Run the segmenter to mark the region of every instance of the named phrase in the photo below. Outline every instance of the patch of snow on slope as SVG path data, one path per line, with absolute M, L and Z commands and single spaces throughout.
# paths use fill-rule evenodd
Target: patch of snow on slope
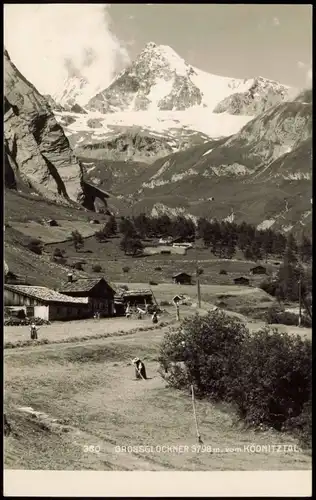
M 275 225 L 275 219 L 268 219 L 263 221 L 257 226 L 257 230 L 266 230 L 273 226 L 274 223 Z
M 286 174 L 288 175 L 283 175 L 282 177 L 287 180 L 310 180 L 312 179 L 312 175 L 310 173 L 296 172 L 297 173 Z
M 207 155 L 213 151 L 213 147 L 212 149 L 210 149 L 203 154 L 202 156 L 206 156 Z
M 253 118 L 251 116 L 220 114 L 213 114 L 207 109 L 196 106 L 183 111 L 161 111 L 157 114 L 150 111 L 124 112 L 111 113 L 106 115 L 96 112 L 91 112 L 85 115 L 63 112 L 55 113 L 56 118 L 59 122 L 62 116 L 69 116 L 74 117 L 76 121 L 64 127 L 65 130 L 76 132 L 87 132 L 91 134 L 92 130 L 87 124 L 88 119 L 98 118 L 101 128 L 97 129 L 93 129 L 94 134 L 101 134 L 109 131 L 109 127 L 119 126 L 122 127 L 141 127 L 146 128 L 158 133 L 168 133 L 170 129 L 182 129 L 190 131 L 194 131 L 202 133 L 211 138 L 216 139 L 235 134 Z
M 178 174 L 173 174 L 171 178 L 171 182 L 177 182 L 186 178 L 187 177 L 195 175 L 198 175 L 198 173 L 197 171 L 193 169 L 190 169 L 182 173 Z
M 236 164 L 228 165 L 222 165 L 218 167 L 213 167 L 211 171 L 212 172 L 216 175 L 220 176 L 233 174 L 239 176 L 246 175 L 250 172 L 249 171 L 244 165 L 242 165 L 235 163 Z
M 288 232 L 292 230 L 294 226 L 292 225 L 288 225 L 286 226 L 282 226 L 282 230 L 285 232 Z
M 174 80 L 172 79 L 168 81 L 162 80 L 158 80 L 158 82 L 154 85 L 152 87 L 149 94 L 148 93 L 147 97 L 151 103 L 149 110 L 150 111 L 152 110 L 156 110 L 157 106 L 157 102 L 158 102 L 165 97 L 171 92 Z
M 188 66 L 184 59 L 179 56 L 170 46 L 162 45 L 157 46 L 157 51 L 164 57 L 165 57 L 173 70 L 176 71 L 177 75 L 182 76 L 187 76 Z
M 151 178 L 151 180 L 154 180 L 161 176 L 166 170 L 170 165 L 170 160 L 167 160 L 157 172 Z
M 200 89 L 203 94 L 203 99 L 202 103 L 206 105 L 212 111 L 220 101 L 233 94 L 239 92 L 245 92 L 249 90 L 254 83 L 254 79 L 243 80 L 241 79 L 233 79 L 228 77 L 224 77 L 207 73 L 197 68 L 193 68 L 195 73 L 190 76 L 191 81 Z
M 169 183 L 171 181 L 167 180 L 157 179 L 158 180 L 153 180 L 149 182 L 144 182 L 142 185 L 143 188 L 146 188 L 153 189 L 157 187 L 162 186 Z

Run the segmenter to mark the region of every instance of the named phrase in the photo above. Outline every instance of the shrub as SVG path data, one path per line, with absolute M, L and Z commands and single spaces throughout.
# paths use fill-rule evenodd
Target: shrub
M 267 293 L 272 296 L 275 296 L 277 287 L 276 282 L 268 280 L 264 280 L 264 281 L 260 283 L 259 288 L 260 288 Z
M 219 274 L 223 275 L 227 275 L 227 271 L 223 269 L 222 268 L 219 272 Z
M 265 319 L 268 324 L 280 324 L 292 326 L 290 325 L 298 326 L 298 315 L 293 313 L 289 311 L 285 311 L 280 308 L 276 307 L 270 307 L 265 316 Z M 302 314 L 301 319 L 301 325 L 308 328 L 312 327 L 312 322 L 310 318 Z
M 17 314 L 17 318 L 21 319 L 25 319 L 26 315 L 24 310 L 22 309 L 18 311 Z
M 55 248 L 53 254 L 54 257 L 59 258 L 63 258 L 65 254 L 65 250 L 61 250 L 60 248 Z
M 128 286 L 124 284 L 125 285 L 121 285 L 120 288 L 123 290 L 128 291 L 129 289 L 129 287 Z
M 122 269 L 122 270 L 124 273 L 128 273 L 130 270 L 131 269 L 127 266 L 124 266 Z
M 289 334 L 266 328 L 244 338 L 243 347 L 239 352 L 238 375 L 232 383 L 229 392 L 229 397 L 236 404 L 239 415 L 247 422 L 255 425 L 264 424 L 280 430 L 295 420 L 303 411 L 305 403 L 309 400 L 311 392 L 312 369 L 311 342 L 298 336 L 294 337 Z
M 149 281 L 149 285 L 155 286 L 159 284 L 158 283 L 154 281 Z
M 84 246 L 84 241 L 83 237 L 79 231 L 77 230 L 73 230 L 75 231 L 72 231 L 70 239 L 72 242 L 75 248 L 76 252 L 81 248 Z
M 227 401 L 234 405 L 239 416 L 248 424 L 257 426 L 261 424 L 280 430 L 289 430 L 299 433 L 304 442 L 311 441 L 311 396 L 312 374 L 312 352 L 310 340 L 266 328 L 251 334 L 239 320 L 228 316 L 224 312 L 213 311 L 202 317 L 186 318 L 180 327 L 169 331 L 164 337 L 159 354 L 160 373 L 169 385 L 177 389 L 186 388 L 190 384 L 194 385 L 198 397 L 204 396 L 219 401 Z
M 197 395 L 202 396 L 207 395 L 215 399 L 225 399 L 228 385 L 228 381 L 237 376 L 236 369 L 239 353 L 243 340 L 247 334 L 246 328 L 238 319 L 231 317 L 219 311 L 211 311 L 204 318 L 197 315 L 192 318 L 185 318 L 181 326 L 177 330 L 167 333 L 162 344 L 159 359 L 162 368 L 168 368 L 168 374 L 166 378 L 169 385 L 182 386 L 185 380 L 195 386 Z M 184 368 L 179 369 L 179 364 L 176 368 L 171 364 L 175 362 L 184 362 Z
M 300 439 L 303 445 L 310 447 L 312 440 L 312 398 L 310 393 L 310 396 L 306 403 L 304 404 L 302 412 L 298 416 L 291 418 L 289 418 L 284 426 L 284 430 L 288 430 L 294 432 Z
M 157 271 L 162 271 L 162 268 L 158 266 L 159 267 L 155 267 L 154 270 Z
M 77 270 L 84 270 L 83 265 L 85 264 L 82 262 L 77 262 L 73 263 L 71 267 Z
M 92 268 L 93 272 L 97 272 L 97 273 L 102 271 L 102 266 L 98 264 L 96 264 L 92 266 Z
M 37 255 L 41 255 L 43 250 L 43 247 L 42 242 L 38 239 L 31 239 L 29 243 L 27 244 L 27 248 Z

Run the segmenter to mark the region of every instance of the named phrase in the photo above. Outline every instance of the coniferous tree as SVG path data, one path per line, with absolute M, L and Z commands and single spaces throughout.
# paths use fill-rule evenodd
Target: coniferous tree
M 310 239 L 305 235 L 303 234 L 301 242 L 300 241 L 299 252 L 300 257 L 304 262 L 308 262 L 312 260 L 312 243 Z

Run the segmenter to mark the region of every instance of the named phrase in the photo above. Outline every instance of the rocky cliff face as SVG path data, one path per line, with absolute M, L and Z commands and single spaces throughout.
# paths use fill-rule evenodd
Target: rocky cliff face
M 18 180 L 47 197 L 54 199 L 68 199 L 78 202 L 82 202 L 84 198 L 83 188 L 82 167 L 70 148 L 69 143 L 61 127 L 56 121 L 49 105 L 46 100 L 31 83 L 26 80 L 11 61 L 7 51 L 4 51 L 4 72 L 5 76 L 4 91 L 4 125 L 6 178 L 8 187 L 14 187 L 14 183 Z
M 216 106 L 213 113 L 221 113 L 226 112 L 235 115 L 247 115 L 256 116 L 273 106 L 287 100 L 292 94 L 293 90 L 277 82 L 258 77 L 254 81 L 253 85 L 246 92 L 238 92 L 227 97 Z

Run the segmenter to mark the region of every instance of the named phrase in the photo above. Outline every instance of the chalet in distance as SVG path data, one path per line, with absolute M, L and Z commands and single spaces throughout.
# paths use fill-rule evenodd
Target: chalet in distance
M 68 280 L 60 289 L 61 293 L 68 296 L 78 298 L 83 298 L 87 300 L 92 315 L 96 312 L 100 313 L 101 316 L 114 316 L 114 299 L 115 291 L 107 282 L 104 278 L 82 278 L 74 279 L 73 275 L 69 273 Z
M 78 298 L 66 296 L 48 288 L 39 286 L 4 284 L 4 303 L 5 307 L 23 310 L 26 317 L 36 317 L 51 321 L 58 320 L 62 321 L 65 320 L 86 318 L 90 316 L 88 301 L 84 298 Z
M 184 272 L 180 272 L 172 276 L 172 279 L 174 283 L 179 284 L 184 284 L 191 285 L 192 283 L 192 276 Z
M 250 269 L 249 273 L 252 275 L 260 275 L 267 274 L 267 271 L 265 267 L 260 265 L 259 265 Z
M 240 285 L 249 286 L 250 282 L 251 281 L 247 278 L 243 277 L 239 277 L 234 279 L 234 283 L 237 285 Z

